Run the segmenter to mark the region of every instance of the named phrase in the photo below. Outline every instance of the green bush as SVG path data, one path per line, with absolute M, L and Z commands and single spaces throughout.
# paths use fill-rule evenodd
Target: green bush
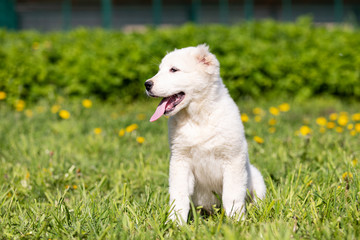
M 233 97 L 248 96 L 255 97 L 276 97 L 283 95 L 305 98 L 322 94 L 329 94 L 340 97 L 360 99 L 360 31 L 353 28 L 316 26 L 307 18 L 303 18 L 294 23 L 281 23 L 269 20 L 249 22 L 233 26 L 210 25 L 206 26 L 185 25 L 181 27 L 155 29 L 149 28 L 143 32 L 124 33 L 119 31 L 92 30 L 80 28 L 69 32 L 60 32 L 42 33 L 31 31 L 12 32 L 0 30 L 0 91 L 7 92 L 9 101 L 20 98 L 32 101 L 42 98 L 52 99 L 58 95 L 71 96 L 93 96 L 114 101 L 121 99 L 127 101 L 144 96 L 143 82 L 155 74 L 161 59 L 168 51 L 178 48 L 205 43 L 209 44 L 212 52 L 216 54 L 221 64 L 221 74 Z

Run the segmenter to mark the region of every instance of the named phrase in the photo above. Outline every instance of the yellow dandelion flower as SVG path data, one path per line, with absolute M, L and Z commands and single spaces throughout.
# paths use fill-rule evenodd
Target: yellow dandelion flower
M 304 118 L 303 120 L 303 124 L 306 125 L 310 124 L 310 119 L 308 118 Z
M 316 123 L 321 126 L 326 126 L 327 123 L 327 119 L 323 117 L 319 117 L 316 119 Z
M 261 137 L 257 136 L 254 136 L 253 140 L 258 143 L 260 144 L 264 143 L 264 141 Z
M 270 127 L 269 130 L 270 133 L 275 133 L 276 129 L 275 127 Z
M 257 107 L 253 109 L 253 113 L 256 115 L 259 115 L 263 113 L 263 110 L 261 108 Z
M 92 106 L 92 101 L 88 99 L 84 99 L 82 102 L 83 107 L 87 108 L 91 108 Z
M 338 124 L 341 126 L 346 126 L 346 125 L 348 122 L 348 116 L 346 115 L 340 115 L 338 119 Z
M 118 114 L 114 112 L 112 113 L 111 114 L 111 118 L 113 119 L 117 119 L 118 115 Z
M 73 185 L 72 188 L 75 190 L 78 188 L 77 185 Z
M 270 107 L 269 112 L 273 115 L 275 116 L 279 115 L 280 112 L 278 108 L 274 107 Z
M 26 110 L 25 111 L 25 115 L 29 118 L 33 117 L 33 113 L 32 110 L 28 109 Z
M 329 117 L 331 121 L 332 120 L 333 121 L 337 120 L 338 116 L 338 114 L 336 113 L 331 113 Z
M 127 131 L 125 132 L 129 132 L 129 133 L 137 129 L 138 127 L 138 125 L 136 124 L 132 124 L 128 126 L 127 126 L 125 130 Z
M 352 120 L 355 121 L 360 121 L 360 113 L 356 113 L 352 115 Z
M 325 133 L 326 132 L 326 128 L 324 127 L 322 127 L 319 129 L 320 133 Z
M 311 134 L 312 130 L 307 126 L 305 125 L 301 127 L 299 131 L 301 135 L 305 136 Z
M 66 110 L 62 110 L 59 112 L 59 116 L 63 119 L 69 119 L 70 117 L 70 113 Z
M 120 129 L 119 133 L 117 134 L 121 137 L 125 135 L 125 130 L 124 129 Z
M 36 111 L 37 113 L 41 113 L 45 112 L 45 107 L 41 106 L 37 106 L 36 109 Z
M 49 41 L 45 41 L 44 45 L 45 45 L 46 48 L 51 48 L 51 42 Z
M 7 92 L 1 91 L 0 92 L 0 100 L 2 100 L 6 99 L 7 94 L 5 93 Z
M 94 134 L 98 135 L 101 134 L 102 130 L 101 128 L 96 128 L 93 130 Z
M 339 189 L 341 188 L 341 185 L 340 185 L 336 188 Z
M 27 172 L 25 178 L 27 181 L 30 177 L 30 173 L 28 172 Z
M 347 127 L 348 130 L 352 130 L 354 127 L 354 125 L 352 124 L 348 124 Z
M 328 129 L 332 129 L 335 128 L 336 124 L 333 122 L 328 122 L 326 126 L 327 126 Z
M 355 126 L 355 130 L 358 132 L 360 132 L 360 123 L 356 123 Z
M 343 128 L 339 126 L 335 128 L 335 131 L 339 133 L 342 133 L 343 132 Z
M 343 180 L 348 181 L 352 179 L 353 177 L 352 173 L 348 172 L 344 172 L 346 173 L 343 173 L 342 178 Z
M 282 104 L 278 106 L 279 110 L 282 112 L 288 112 L 290 109 L 290 105 L 287 103 L 282 103 Z
M 255 116 L 254 119 L 256 122 L 259 122 L 263 119 L 259 116 Z
M 357 160 L 356 158 L 352 160 L 352 166 L 355 167 L 356 166 L 358 161 Z
M 69 189 L 70 186 L 69 185 L 65 185 L 65 189 Z
M 311 180 L 305 185 L 308 187 L 312 185 L 313 180 Z
M 137 136 L 136 141 L 141 144 L 145 142 L 145 138 L 143 137 L 138 137 Z
M 57 97 L 57 102 L 60 104 L 64 102 L 65 100 L 65 98 L 61 96 Z
M 242 122 L 248 122 L 249 120 L 249 118 L 247 114 L 246 113 L 242 113 L 244 114 L 241 114 L 241 118 Z
M 25 106 L 25 101 L 20 99 L 21 100 L 17 100 L 15 103 L 15 107 L 16 111 L 20 111 L 19 112 L 24 110 Z
M 32 45 L 32 49 L 34 50 L 38 50 L 39 48 L 39 43 L 38 42 L 34 42 Z
M 141 121 L 142 119 L 143 121 L 146 117 L 146 115 L 141 113 L 142 114 L 137 114 L 136 118 Z
M 51 107 L 51 111 L 54 115 L 55 114 L 60 110 L 61 106 L 59 105 L 54 105 Z
M 270 125 L 275 125 L 277 123 L 276 119 L 272 118 L 268 121 L 269 126 Z
M 356 131 L 355 130 L 351 130 L 350 133 L 351 136 L 355 136 L 356 135 Z

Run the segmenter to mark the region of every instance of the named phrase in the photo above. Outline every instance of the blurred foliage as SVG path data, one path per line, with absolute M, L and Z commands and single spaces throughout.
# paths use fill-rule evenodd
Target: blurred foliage
M 210 25 L 206 26 L 185 25 L 180 27 L 162 28 L 158 29 L 150 28 L 140 32 L 125 33 L 120 31 L 92 30 L 80 28 L 69 32 L 59 32 L 41 33 L 33 31 L 15 32 L 0 30 L 0 91 L 6 92 L 8 96 L 7 101 L 14 101 L 19 98 L 34 101 L 40 98 L 54 99 L 57 95 L 86 97 L 90 95 L 113 101 L 129 101 L 144 96 L 143 82 L 155 74 L 162 57 L 170 50 L 205 43 L 209 45 L 211 50 L 218 58 L 221 64 L 221 74 L 233 97 L 237 98 L 243 96 L 276 98 L 281 95 L 293 96 L 300 99 L 322 94 L 348 98 L 360 99 L 360 31 L 349 27 L 339 26 L 315 26 L 309 18 L 300 18 L 296 23 L 281 23 L 270 20 L 249 22 L 233 26 Z

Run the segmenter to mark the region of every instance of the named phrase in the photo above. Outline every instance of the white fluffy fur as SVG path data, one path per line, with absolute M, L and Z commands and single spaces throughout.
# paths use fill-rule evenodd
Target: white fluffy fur
M 262 199 L 265 195 L 266 189 L 262 175 L 256 168 L 249 163 L 247 142 L 245 138 L 243 126 L 238 108 L 230 96 L 220 77 L 219 63 L 215 56 L 210 53 L 206 45 L 179 49 L 167 54 L 163 59 L 158 72 L 151 80 L 154 84 L 148 94 L 153 96 L 168 97 L 181 91 L 185 93 L 185 98 L 169 115 L 169 140 L 171 151 L 169 181 L 170 204 L 174 204 L 170 216 L 171 220 L 178 219 L 180 223 L 186 222 L 190 207 L 190 200 L 197 206 L 202 206 L 206 210 L 211 212 L 214 205 L 220 206 L 220 202 L 214 193 L 220 196 L 224 208 L 228 216 L 236 216 L 240 219 L 244 217 L 245 209 L 245 201 L 248 189 L 252 196 Z M 180 71 L 174 72 L 168 71 L 174 66 Z

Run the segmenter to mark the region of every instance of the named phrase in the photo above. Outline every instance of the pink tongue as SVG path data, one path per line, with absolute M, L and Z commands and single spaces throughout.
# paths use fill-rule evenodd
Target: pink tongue
M 169 99 L 170 98 L 164 98 L 160 103 L 157 108 L 155 112 L 150 119 L 150 122 L 153 122 L 160 118 L 165 112 L 165 110 L 167 103 Z

